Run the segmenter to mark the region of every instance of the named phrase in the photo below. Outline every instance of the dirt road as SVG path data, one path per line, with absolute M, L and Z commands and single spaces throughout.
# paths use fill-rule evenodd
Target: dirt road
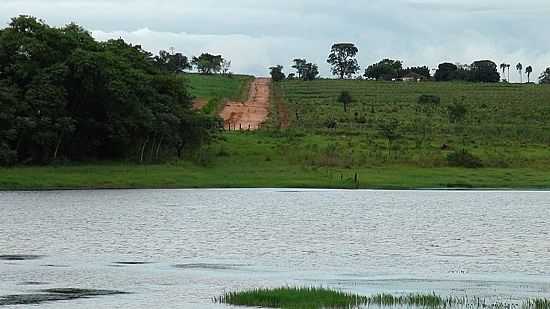
M 224 120 L 224 126 L 226 130 L 256 130 L 260 128 L 262 124 L 266 121 L 269 114 L 270 100 L 270 91 L 271 79 L 267 78 L 257 78 L 251 83 L 248 100 L 245 102 L 229 102 L 225 105 L 223 110 L 220 115 Z

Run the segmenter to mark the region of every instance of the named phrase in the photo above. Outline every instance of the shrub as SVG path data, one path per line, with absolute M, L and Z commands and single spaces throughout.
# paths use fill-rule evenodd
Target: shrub
M 477 157 L 464 149 L 459 151 L 455 151 L 447 155 L 447 159 L 450 166 L 458 167 L 473 168 L 479 168 L 483 167 L 482 160 Z

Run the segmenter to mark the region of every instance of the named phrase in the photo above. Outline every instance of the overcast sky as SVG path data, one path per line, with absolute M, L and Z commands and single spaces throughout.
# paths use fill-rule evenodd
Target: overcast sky
M 318 64 L 324 76 L 330 73 L 326 60 L 330 46 L 335 42 L 353 42 L 360 48 L 359 61 L 362 68 L 385 57 L 403 60 L 406 66 L 427 65 L 431 68 L 444 61 L 468 63 L 481 59 L 490 59 L 499 63 L 533 65 L 535 79 L 550 63 L 550 38 L 547 33 L 550 26 L 550 0 L 348 0 L 344 1 L 324 0 L 147 0 L 0 0 L 0 19 L 5 26 L 10 18 L 21 14 L 34 15 L 53 25 L 62 25 L 73 21 L 92 31 L 96 39 L 123 38 L 153 52 L 173 47 L 187 55 L 196 55 L 202 52 L 220 53 L 232 60 L 234 72 L 266 75 L 268 65 L 283 64 L 288 74 L 291 58 L 303 57 Z M 519 79 L 518 73 L 511 68 L 511 81 Z

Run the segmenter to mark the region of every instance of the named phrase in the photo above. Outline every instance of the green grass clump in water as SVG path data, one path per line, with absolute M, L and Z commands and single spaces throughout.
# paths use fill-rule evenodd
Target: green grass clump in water
M 368 298 L 368 303 L 380 305 L 384 306 L 407 305 L 419 306 L 432 307 L 439 307 L 443 306 L 447 304 L 452 304 L 452 299 L 444 299 L 441 297 L 434 294 L 411 294 L 404 296 L 394 296 L 390 294 L 378 294 Z
M 266 307 L 275 308 L 294 309 L 341 308 L 353 308 L 365 305 L 372 304 L 383 306 L 390 306 L 403 305 L 423 307 L 443 307 L 454 303 L 453 298 L 445 299 L 434 294 L 412 294 L 405 296 L 395 296 L 388 294 L 380 294 L 368 297 L 364 296 L 321 288 L 277 288 L 275 289 L 257 289 L 249 291 L 235 292 L 231 292 L 215 299 L 216 302 L 227 304 L 254 307 Z
M 249 291 L 235 292 L 231 292 L 215 299 L 215 302 L 233 305 L 256 307 L 283 308 L 284 309 L 306 309 L 329 308 L 349 308 L 358 305 L 367 304 L 367 297 L 321 288 L 278 288 L 274 289 L 257 289 Z
M 531 299 L 526 302 L 524 306 L 524 308 L 533 309 L 550 309 L 550 299 L 546 299 L 538 298 L 536 299 Z

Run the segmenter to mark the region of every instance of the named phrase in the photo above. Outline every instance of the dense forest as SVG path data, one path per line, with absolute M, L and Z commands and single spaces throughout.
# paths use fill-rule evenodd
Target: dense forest
M 126 43 L 122 39 L 98 42 L 82 27 L 72 24 L 59 28 L 52 27 L 32 17 L 22 16 L 13 19 L 6 29 L 0 30 L 0 165 L 27 164 L 41 164 L 64 160 L 97 160 L 130 159 L 141 162 L 158 160 L 170 156 L 180 156 L 208 141 L 218 124 L 217 118 L 200 114 L 192 110 L 192 99 L 181 74 L 177 74 L 178 68 L 166 64 L 173 60 L 187 66 L 187 59 L 170 59 L 166 53 L 156 57 L 139 46 Z

